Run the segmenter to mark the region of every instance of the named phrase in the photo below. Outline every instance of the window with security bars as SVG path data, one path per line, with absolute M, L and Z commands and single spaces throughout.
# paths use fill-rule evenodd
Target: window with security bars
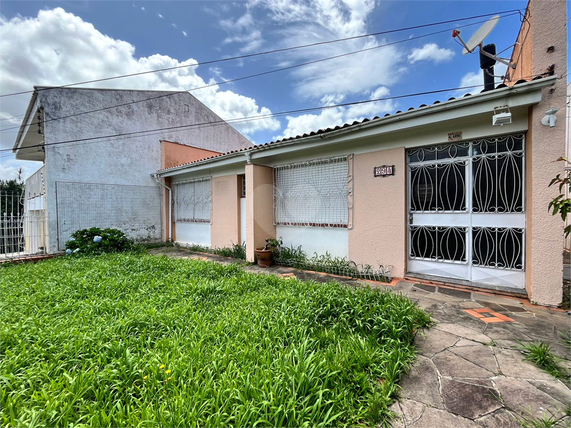
M 201 178 L 203 179 L 177 182 L 173 183 L 174 187 L 174 217 L 176 222 L 202 222 L 206 223 L 211 221 L 211 182 L 210 178 Z
M 274 212 L 276 225 L 312 226 L 317 227 L 338 227 L 345 228 L 349 226 L 349 198 L 352 193 L 350 188 L 349 165 L 350 158 L 345 156 L 321 159 L 283 165 L 274 167 Z

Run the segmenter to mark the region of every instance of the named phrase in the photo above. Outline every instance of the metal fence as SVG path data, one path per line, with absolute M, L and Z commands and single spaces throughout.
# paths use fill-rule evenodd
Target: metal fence
M 46 251 L 47 230 L 45 210 L 34 209 L 34 203 L 30 203 L 30 200 L 26 201 L 24 192 L 6 192 L 0 192 L 0 260 L 20 258 L 43 253 Z M 26 210 L 26 202 L 28 206 Z
M 25 251 L 24 232 L 24 226 L 23 222 L 24 216 L 24 202 L 23 193 L 17 192 L 5 192 L 0 191 L 0 257 L 23 252 Z

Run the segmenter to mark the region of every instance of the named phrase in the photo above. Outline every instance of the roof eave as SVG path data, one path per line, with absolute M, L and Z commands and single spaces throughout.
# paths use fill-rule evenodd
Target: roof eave
M 38 92 L 35 86 L 33 92 L 24 117 L 21 123 L 12 151 L 17 157 L 17 153 L 21 146 L 29 120 L 38 98 Z
M 539 91 L 543 88 L 554 85 L 558 77 L 554 76 L 533 81 L 465 97 L 435 104 L 377 119 L 304 137 L 293 138 L 272 143 L 253 147 L 240 152 L 229 153 L 224 155 L 206 159 L 189 164 L 184 165 L 157 172 L 159 176 L 168 177 L 185 173 L 229 165 L 246 161 L 237 159 L 249 152 L 252 160 L 266 155 L 257 155 L 258 152 L 269 151 L 294 151 L 296 146 L 303 143 L 305 148 L 310 142 L 319 141 L 323 144 L 329 144 L 329 140 L 347 133 L 353 133 L 357 131 L 394 124 L 399 124 L 391 130 L 391 133 L 410 126 L 407 121 L 420 117 L 466 106 L 480 104 L 527 92 Z M 541 96 L 528 98 L 523 105 L 531 105 L 540 101 Z

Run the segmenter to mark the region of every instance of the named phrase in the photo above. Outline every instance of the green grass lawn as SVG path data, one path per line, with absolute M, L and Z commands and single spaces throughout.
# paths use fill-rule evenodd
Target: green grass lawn
M 137 254 L 122 254 L 93 257 L 69 257 L 0 268 L 0 422 L 2 426 L 207 426 L 245 426 L 372 425 L 387 422 L 389 404 L 399 389 L 396 383 L 414 358 L 413 343 L 416 330 L 429 324 L 429 318 L 405 297 L 366 289 L 353 290 L 335 283 L 318 284 L 245 273 L 241 267 Z

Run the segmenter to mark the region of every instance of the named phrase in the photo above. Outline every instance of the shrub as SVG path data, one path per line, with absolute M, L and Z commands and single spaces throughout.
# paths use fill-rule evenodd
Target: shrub
M 127 238 L 121 230 L 109 228 L 103 229 L 94 227 L 92 228 L 79 230 L 73 233 L 71 239 L 66 242 L 66 254 L 80 253 L 83 254 L 98 254 L 119 252 L 131 250 L 134 246 L 133 241 Z

